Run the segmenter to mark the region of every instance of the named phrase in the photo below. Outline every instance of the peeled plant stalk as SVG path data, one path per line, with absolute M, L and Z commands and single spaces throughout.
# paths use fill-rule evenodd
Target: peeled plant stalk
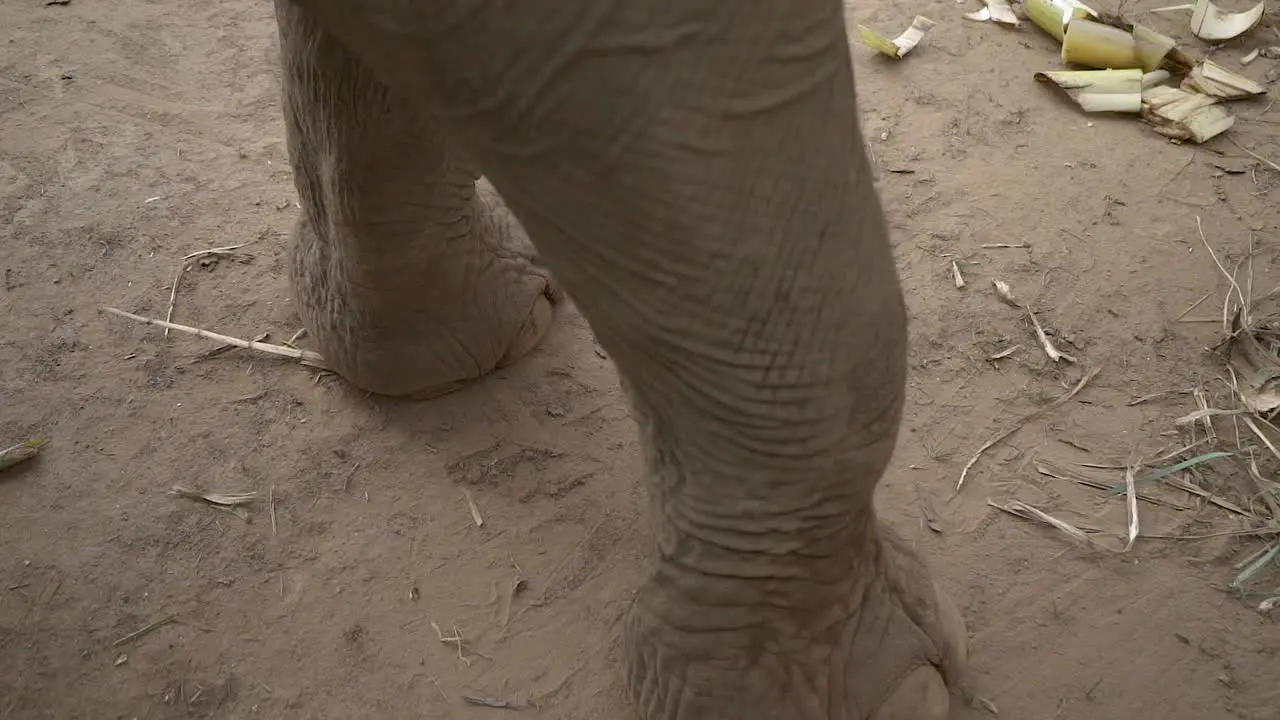
M 1112 26 L 1085 19 L 1074 19 L 1067 25 L 1061 52 L 1062 59 L 1065 63 L 1103 69 L 1129 69 L 1142 67 L 1138 57 L 1137 43 L 1133 35 Z
M 1136 47 L 1136 53 L 1141 67 L 1147 72 L 1154 71 L 1162 65 L 1165 59 L 1174 48 L 1176 44 L 1175 40 L 1143 25 L 1134 23 L 1132 33 Z
M 1170 71 L 1163 69 L 1159 69 L 1144 73 L 1142 80 L 1142 87 L 1144 91 L 1149 88 L 1160 84 L 1167 81 L 1171 78 Z
M 1265 0 L 1260 2 L 1252 8 L 1243 12 L 1235 13 L 1222 9 L 1209 0 L 1198 0 L 1194 6 L 1190 24 L 1192 32 L 1200 39 L 1208 41 L 1222 41 L 1235 38 L 1251 30 L 1259 24 L 1265 11 Z
M 1142 117 L 1157 132 L 1172 139 L 1200 144 L 1224 132 L 1234 124 L 1234 117 L 1212 97 L 1201 94 L 1167 86 L 1148 87 L 1142 91 Z
M 1105 112 L 1138 113 L 1142 112 L 1142 87 L 1143 73 L 1139 68 L 1074 71 L 1051 71 L 1036 73 L 1035 78 L 1040 81 L 1053 83 L 1086 112 Z
M 1197 63 L 1196 59 L 1183 49 L 1175 46 L 1166 56 L 1164 60 L 1163 66 L 1177 73 L 1187 73 Z
M 1009 0 L 984 0 L 984 8 L 964 15 L 967 19 L 978 21 L 992 21 L 1014 27 L 1020 26 L 1020 21 L 1014 12 Z
M 1077 0 L 1026 0 L 1022 6 L 1029 20 L 1060 42 L 1063 42 L 1068 24 L 1072 19 L 1093 17 L 1097 18 L 1097 13 Z
M 861 38 L 865 44 L 882 54 L 895 59 L 900 59 L 910 52 L 936 23 L 926 17 L 917 15 L 909 28 L 893 40 L 889 40 L 868 28 L 858 24 L 857 29 Z
M 23 462 L 35 457 L 44 441 L 38 440 L 29 440 L 0 450 L 0 471 L 6 470 Z
M 1193 68 L 1181 85 L 1183 89 L 1226 100 L 1235 100 L 1259 96 L 1267 93 L 1266 88 L 1251 80 L 1208 60 L 1206 60 Z

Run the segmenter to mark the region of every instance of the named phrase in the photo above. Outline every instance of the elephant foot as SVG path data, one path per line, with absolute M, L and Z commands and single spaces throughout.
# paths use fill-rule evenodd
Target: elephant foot
M 624 633 L 624 665 L 627 690 L 644 720 L 762 720 L 780 718 L 799 720 L 948 720 L 957 700 L 970 699 L 963 676 L 967 662 L 967 630 L 957 607 L 937 588 L 914 553 L 891 531 L 882 527 L 859 563 L 865 568 L 829 607 L 783 608 L 778 589 L 783 580 L 740 579 L 738 597 L 758 598 L 757 608 L 704 603 L 697 608 L 663 588 L 663 571 L 642 591 L 628 617 Z M 725 578 L 704 578 L 704 582 L 725 582 Z
M 510 343 L 507 350 L 497 362 L 495 368 L 505 367 L 521 359 L 539 346 L 553 324 L 555 311 L 553 301 L 549 293 L 535 297 L 533 306 L 530 310 L 528 316 Z M 471 385 L 484 377 L 472 378 L 474 379 L 452 381 L 431 385 L 404 395 L 407 399 L 422 401 L 429 400 L 458 391 Z
M 885 574 L 891 606 L 895 605 L 913 627 L 905 634 L 923 633 L 932 649 L 931 653 L 920 653 L 915 660 L 904 659 L 904 667 L 909 668 L 869 717 L 874 720 L 948 720 L 953 699 L 958 696 L 968 703 L 972 702 L 971 691 L 964 676 L 968 658 L 968 638 L 966 626 L 958 607 L 930 578 L 927 569 L 897 534 L 882 526 Z M 864 649 L 860 653 L 855 650 L 854 657 L 862 657 L 864 662 L 879 662 L 874 650 Z M 862 642 L 873 642 L 870 637 Z
M 463 220 L 455 224 L 465 229 L 465 236 L 442 236 L 427 230 L 408 238 L 385 237 L 395 227 L 389 219 L 366 228 L 329 228 L 333 235 L 325 238 L 303 219 L 295 232 L 290 274 L 303 322 L 328 366 L 353 385 L 373 393 L 425 400 L 457 391 L 526 356 L 540 344 L 551 327 L 562 294 L 521 227 L 497 194 L 481 179 Z
M 909 668 L 869 717 L 873 720 L 945 720 L 950 716 L 952 699 L 958 694 L 967 702 L 972 701 L 964 670 L 969 661 L 969 634 L 959 608 L 933 581 L 928 570 L 902 538 L 885 524 L 880 526 L 884 591 L 882 606 L 893 607 L 901 614 L 895 625 L 910 625 L 899 631 L 902 635 L 924 634 L 929 652 L 919 652 L 914 661 L 903 660 Z M 877 651 L 866 645 L 877 641 L 861 634 L 862 647 L 850 654 L 863 662 L 880 662 Z M 863 619 L 873 615 L 863 606 Z

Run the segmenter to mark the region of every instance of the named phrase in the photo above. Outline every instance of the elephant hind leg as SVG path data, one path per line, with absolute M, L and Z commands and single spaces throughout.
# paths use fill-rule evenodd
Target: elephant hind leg
M 289 149 L 302 211 L 291 242 L 290 275 L 302 319 L 329 365 L 356 386 L 381 394 L 432 397 L 456 389 L 532 351 L 548 330 L 557 293 L 526 234 L 499 196 L 461 156 L 437 121 L 413 101 L 382 83 L 364 63 L 296 4 L 282 0 L 276 6 L 281 45 L 284 109 Z

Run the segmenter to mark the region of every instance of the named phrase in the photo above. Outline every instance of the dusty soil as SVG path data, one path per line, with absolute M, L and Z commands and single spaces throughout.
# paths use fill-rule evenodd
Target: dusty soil
M 380 400 L 289 362 L 239 350 L 208 356 L 215 344 L 100 314 L 101 304 L 162 318 L 185 253 L 249 241 L 239 255 L 198 260 L 181 278 L 174 320 L 237 336 L 285 340 L 299 327 L 282 269 L 288 231 L 297 213 L 280 118 L 276 40 L 269 2 L 97 2 L 0 4 L 0 186 L 3 288 L 0 292 L 0 444 L 48 437 L 42 457 L 0 477 L 0 718 L 488 718 L 504 711 L 466 703 L 466 695 L 522 705 L 521 718 L 625 718 L 617 684 L 618 622 L 641 575 L 647 538 L 634 433 L 609 360 L 596 354 L 588 326 L 570 311 L 537 354 L 476 387 L 427 404 Z M 914 54 L 895 64 L 854 43 L 865 119 L 913 317 L 910 392 L 899 454 L 879 493 L 881 512 L 913 539 L 968 616 L 979 689 L 1008 718 L 1280 718 L 1280 630 L 1255 607 L 1280 584 L 1275 567 L 1257 574 L 1244 595 L 1224 591 L 1239 563 L 1264 545 L 1254 536 L 1175 541 L 1144 536 L 1128 554 L 1078 548 L 1052 529 L 996 511 L 986 501 L 1017 498 L 1092 530 L 1106 547 L 1120 548 L 1126 521 L 1123 500 L 1037 470 L 1067 466 L 1113 484 L 1124 471 L 1078 467 L 1155 458 L 1194 439 L 1172 421 L 1197 407 L 1185 392 L 1129 405 L 1147 394 L 1204 387 L 1211 404 L 1226 402 L 1223 363 L 1203 350 L 1222 334 L 1219 324 L 1175 320 L 1200 296 L 1212 294 L 1189 318 L 1218 318 L 1225 286 L 1197 235 L 1196 220 L 1231 267 L 1255 244 L 1254 285 L 1262 291 L 1279 283 L 1269 246 L 1280 222 L 1276 174 L 1221 137 L 1204 149 L 1170 144 L 1131 118 L 1086 117 L 1029 76 L 1057 66 L 1053 43 L 1031 25 L 1016 31 L 962 20 L 953 0 L 869 1 L 849 10 L 852 19 L 895 34 L 919 11 L 941 23 Z M 1144 535 L 1206 534 L 1245 526 L 1237 516 L 1181 492 L 1151 488 L 1182 509 L 1141 504 Z M 957 495 L 960 469 L 983 441 L 1072 387 L 1088 367 L 1102 370 L 1082 392 L 983 456 Z M 1262 155 L 1280 159 L 1275 115 L 1266 100 L 1241 106 L 1233 138 Z M 1080 365 L 1048 363 L 1024 317 L 991 293 L 992 278 L 1006 279 Z M 165 493 L 174 485 L 262 493 L 248 520 Z M 1187 479 L 1249 508 L 1233 464 L 1218 460 Z M 1274 32 L 1266 26 L 1217 52 L 1228 64 Z M 1165 14 L 1150 22 L 1190 43 L 1185 15 Z M 1261 59 L 1244 71 L 1258 79 L 1273 63 Z M 1016 343 L 1022 348 L 999 362 L 987 357 Z M 969 285 L 953 286 L 953 260 Z

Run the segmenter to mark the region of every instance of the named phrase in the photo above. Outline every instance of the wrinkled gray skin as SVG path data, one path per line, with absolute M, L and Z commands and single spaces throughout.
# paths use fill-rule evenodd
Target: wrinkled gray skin
M 562 283 L 611 355 L 633 404 L 645 452 L 655 540 L 653 567 L 624 624 L 623 674 L 632 705 L 643 720 L 943 720 L 948 714 L 966 656 L 964 624 L 911 551 L 875 517 L 871 497 L 895 446 L 904 392 L 906 319 L 896 271 L 859 130 L 841 0 L 277 0 L 288 136 L 303 212 L 294 240 L 292 279 L 303 317 L 327 360 L 350 382 L 377 393 L 426 397 L 458 388 L 531 350 L 547 330 Z

